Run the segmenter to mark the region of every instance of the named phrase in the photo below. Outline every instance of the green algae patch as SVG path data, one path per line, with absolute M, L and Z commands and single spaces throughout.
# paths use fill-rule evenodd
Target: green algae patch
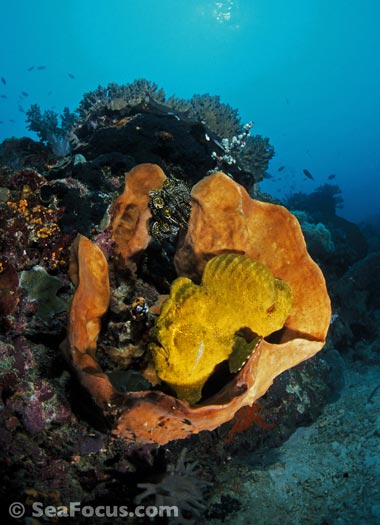
M 48 274 L 43 267 L 38 265 L 29 270 L 25 270 L 21 272 L 19 285 L 27 290 L 29 299 L 37 302 L 37 307 L 36 316 L 43 321 L 47 321 L 56 314 L 64 311 L 68 309 L 68 303 L 56 295 L 63 285 L 59 278 Z

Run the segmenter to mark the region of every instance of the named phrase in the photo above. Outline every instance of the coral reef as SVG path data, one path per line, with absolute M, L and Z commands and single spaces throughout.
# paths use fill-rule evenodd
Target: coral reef
M 337 208 L 341 208 L 343 205 L 343 199 L 341 190 L 338 185 L 324 184 L 309 194 L 301 192 L 295 193 L 288 196 L 285 202 L 286 206 L 291 209 L 307 211 L 311 213 L 323 216 L 324 215 L 336 215 Z
M 25 137 L 17 139 L 13 137 L 5 140 L 0 145 L 0 166 L 9 168 L 15 171 L 27 168 L 32 168 L 40 173 L 43 171 L 48 157 L 51 153 L 49 148 L 42 143 L 33 141 L 31 138 Z
M 266 451 L 256 442 L 256 447 L 245 454 L 245 448 L 254 432 L 250 434 L 244 442 L 240 441 L 240 448 L 235 448 L 232 457 L 239 457 L 236 463 L 219 469 L 215 484 L 224 488 L 222 494 L 235 498 L 234 514 L 228 516 L 229 506 L 214 517 L 213 512 L 219 503 L 220 494 L 212 493 L 209 499 L 208 523 L 252 523 L 259 525 L 282 523 L 376 523 L 380 518 L 378 477 L 379 466 L 377 421 L 380 404 L 379 389 L 369 404 L 367 399 L 379 381 L 379 367 L 368 366 L 364 372 L 362 362 L 357 366 L 343 366 L 339 372 L 345 376 L 346 385 L 336 400 L 325 405 L 317 420 L 304 424 L 293 432 L 289 439 Z M 365 497 L 360 491 L 360 486 L 365 486 Z M 261 432 L 256 427 L 256 434 Z
M 88 121 L 94 128 L 97 124 L 97 117 L 101 115 L 104 120 L 106 113 L 119 112 L 128 108 L 142 104 L 150 99 L 162 104 L 165 100 L 165 95 L 163 90 L 158 88 L 158 85 L 145 79 L 138 79 L 131 83 L 123 85 L 119 85 L 115 83 L 111 83 L 105 88 L 99 85 L 96 90 L 84 94 L 77 110 L 81 121 Z
M 293 304 L 284 326 L 273 339 L 263 339 L 255 348 L 245 365 L 231 378 L 217 378 L 211 394 L 203 402 L 202 406 L 190 407 L 189 403 L 173 397 L 159 390 L 121 393 L 116 390 L 95 359 L 96 340 L 100 331 L 102 313 L 107 308 L 108 296 L 103 288 L 107 272 L 105 259 L 99 249 L 83 238 L 85 249 L 81 250 L 81 241 L 75 246 L 75 275 L 82 275 L 71 308 L 67 342 L 65 348 L 82 382 L 106 417 L 114 419 L 113 433 L 137 443 L 165 443 L 171 440 L 183 438 L 206 429 L 213 429 L 232 418 L 235 412 L 244 405 L 251 404 L 267 390 L 275 377 L 285 370 L 312 356 L 322 348 L 330 320 L 330 304 L 322 274 L 308 254 L 300 228 L 295 218 L 281 207 L 252 200 L 244 189 L 222 173 L 217 173 L 202 180 L 192 191 L 192 210 L 188 229 L 177 250 L 176 265 L 182 275 L 189 273 L 200 279 L 208 259 L 219 252 L 246 252 L 248 256 L 267 265 L 274 274 L 288 283 L 293 293 Z M 86 300 L 94 290 L 99 290 L 99 297 L 95 298 L 94 309 L 87 306 L 92 303 Z M 157 382 L 149 366 L 144 372 L 154 387 Z M 208 212 L 213 220 L 208 222 Z M 292 239 L 292 250 L 288 239 Z M 195 232 L 202 234 L 199 239 Z
M 216 161 L 217 167 L 216 172 L 217 170 L 222 171 L 226 168 L 227 169 L 232 165 L 236 164 L 238 156 L 241 150 L 245 148 L 249 137 L 250 137 L 250 130 L 253 124 L 252 122 L 248 122 L 243 128 L 239 135 L 234 135 L 231 139 L 224 137 L 221 142 L 221 145 L 223 149 L 223 155 L 218 155 L 214 150 L 212 153 L 212 158 Z
M 228 176 L 217 173 L 205 178 L 217 165 L 211 153 L 223 158 L 227 138 L 229 149 L 243 131 L 237 112 L 213 97 L 194 97 L 195 112 L 190 101 L 167 97 L 155 84 L 142 81 L 125 86 L 109 85 L 85 96 L 75 123 L 68 125 L 71 154 L 59 159 L 49 145 L 26 138 L 5 140 L 0 146 L 0 392 L 1 500 L 9 505 L 16 497 L 26 505 L 26 521 L 31 521 L 31 505 L 36 501 L 66 506 L 70 500 L 133 506 L 145 488 L 144 505 L 168 487 L 181 493 L 184 520 L 231 519 L 235 510 L 245 508 L 241 498 L 242 479 L 232 465 L 235 461 L 250 469 L 253 461 L 271 461 L 273 447 L 280 446 L 298 427 L 312 424 L 329 398 L 337 393 L 343 382 L 343 358 L 359 367 L 379 365 L 378 253 L 369 254 L 363 231 L 337 215 L 339 193 L 328 190 L 305 212 L 297 211 L 310 255 L 320 263 L 326 277 L 334 311 L 332 318 L 323 276 L 309 256 L 297 220 L 282 207 L 251 199 L 240 183 L 251 192 L 272 152 L 269 141 L 257 139 L 257 153 L 262 159 L 249 159 L 249 143 L 256 138 L 245 135 L 246 147 L 233 151 L 236 162 L 225 167 Z M 201 283 L 206 263 L 217 257 L 247 258 L 266 265 L 274 276 L 287 282 L 293 293 L 292 307 L 283 327 L 255 344 L 248 329 L 238 332 L 244 348 L 230 371 L 227 359 L 217 366 L 203 386 L 200 399 L 195 405 L 173 396 L 169 385 L 159 380 L 149 348 L 156 320 L 178 271 L 182 279 L 193 279 L 190 290 Z M 363 400 L 375 408 L 379 399 L 378 377 Z M 213 480 L 217 472 L 220 476 L 210 495 L 197 499 L 204 481 Z M 234 294 L 236 315 L 243 312 L 241 291 Z M 184 470 L 191 479 L 190 496 L 180 478 Z M 329 327 L 326 349 L 308 359 L 322 347 Z M 180 462 L 185 437 L 188 456 Z M 331 405 L 332 422 L 340 418 Z M 170 211 L 159 207 L 161 197 Z M 190 201 L 186 188 L 194 185 Z M 203 468 L 191 467 L 197 459 Z M 210 306 L 202 319 L 212 314 Z M 78 516 L 78 524 L 89 521 Z M 370 241 L 372 252 L 378 243 Z M 125 259 L 117 250 L 125 249 Z M 67 277 L 68 267 L 74 286 Z
M 134 107 L 147 105 L 152 101 L 157 104 L 167 106 L 170 110 L 187 115 L 189 120 L 203 122 L 209 130 L 221 137 L 231 138 L 239 133 L 241 129 L 240 117 L 237 110 L 228 105 L 221 102 L 219 96 L 201 95 L 195 95 L 188 101 L 173 96 L 167 98 L 163 90 L 155 83 L 145 79 L 137 79 L 131 83 L 122 85 L 111 83 L 105 88 L 100 86 L 94 91 L 84 94 L 78 109 L 79 121 L 88 123 L 94 127 L 105 125 L 107 121 L 111 123 L 116 113 L 126 113 Z
M 251 428 L 254 423 L 264 429 L 272 429 L 275 425 L 272 423 L 268 423 L 259 415 L 260 409 L 258 403 L 255 403 L 251 406 L 245 406 L 240 409 L 235 415 L 231 423 L 232 425 L 227 435 L 224 439 L 225 444 L 230 444 L 233 440 L 236 435 L 247 430 L 247 429 Z
M 329 268 L 329 274 L 334 278 L 340 278 L 345 271 L 360 258 L 365 257 L 368 251 L 367 241 L 357 225 L 337 215 L 336 211 L 342 203 L 341 191 L 339 187 L 335 185 L 325 184 L 310 194 L 298 193 L 289 196 L 285 201 L 286 205 L 300 220 L 310 252 L 323 266 L 327 264 Z
M 378 337 L 373 338 L 374 334 L 378 334 L 378 325 L 380 317 L 380 293 L 378 276 L 380 271 L 380 252 L 374 252 L 357 262 L 336 282 L 334 289 L 334 301 L 336 305 L 337 318 L 331 329 L 331 335 L 337 348 L 341 349 L 345 353 L 350 353 L 354 358 L 356 354 L 355 341 L 359 341 L 358 355 L 363 353 L 361 346 L 365 341 L 368 347 L 371 341 L 377 345 Z
M 21 269 L 25 263 L 25 252 L 27 248 L 28 266 L 45 260 L 52 269 L 59 258 L 51 254 L 58 255 L 59 248 L 63 251 L 63 246 L 59 246 L 62 240 L 62 233 L 58 225 L 64 210 L 45 205 L 40 199 L 40 191 L 46 183 L 46 179 L 34 170 L 26 169 L 15 173 L 13 171 L 0 173 L 0 183 L 3 187 L 8 189 L 6 200 L 0 203 L 1 211 L 0 225 L 1 223 L 0 245 L 2 249 L 2 254 L 7 257 L 9 263 L 14 264 L 16 268 Z
M 294 214 L 300 222 L 301 227 L 310 253 L 314 259 L 321 263 L 333 255 L 336 249 L 334 242 L 333 242 L 331 233 L 322 222 L 315 223 L 310 215 L 305 212 L 297 211 L 293 211 Z
M 126 85 L 108 84 L 84 95 L 75 115 L 65 108 L 59 126 L 57 113 L 51 110 L 42 113 L 38 105 L 32 105 L 27 114 L 28 128 L 36 132 L 42 141 L 49 144 L 57 156 L 64 156 L 70 153 L 68 140 L 73 151 L 93 160 L 99 155 L 117 152 L 134 156 L 134 164 L 145 162 L 156 163 L 165 168 L 178 163 L 178 151 L 187 156 L 186 162 L 181 162 L 182 177 L 191 185 L 198 181 L 207 172 L 216 168 L 227 170 L 239 182 L 246 185 L 249 190 L 262 179 L 274 152 L 268 138 L 248 135 L 252 124 L 242 126 L 237 110 L 221 102 L 219 96 L 195 95 L 187 101 L 173 96 L 167 98 L 163 90 L 154 83 L 144 79 L 139 79 Z M 238 152 L 236 146 L 243 139 L 245 152 Z M 231 145 L 237 151 L 231 156 Z
M 380 251 L 380 214 L 376 214 L 363 221 L 359 226 L 362 233 L 365 237 L 367 241 L 368 245 L 368 250 L 372 252 Z

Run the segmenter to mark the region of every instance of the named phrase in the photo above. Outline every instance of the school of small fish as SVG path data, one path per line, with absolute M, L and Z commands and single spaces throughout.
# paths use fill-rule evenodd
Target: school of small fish
M 17 104 L 17 108 L 19 112 L 24 113 L 26 112 L 21 102 L 26 98 L 29 97 L 29 92 L 23 90 L 18 96 Z M 35 70 L 41 71 L 47 69 L 47 65 L 31 65 L 25 70 L 28 72 Z M 0 79 L 2 85 L 8 87 L 8 83 L 7 79 L 3 76 L 1 76 Z M 76 78 L 72 72 L 66 73 L 70 79 L 73 80 Z M 0 98 L 6 100 L 8 99 L 8 95 L 4 93 L 0 94 Z M 13 123 L 16 121 L 13 119 L 8 119 L 8 122 Z M 4 120 L 0 120 L 0 124 L 4 124 Z M 49 91 L 48 95 L 51 95 L 53 92 Z

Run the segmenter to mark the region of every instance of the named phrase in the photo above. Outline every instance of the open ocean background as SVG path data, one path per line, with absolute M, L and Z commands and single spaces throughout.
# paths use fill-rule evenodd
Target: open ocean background
M 168 94 L 188 99 L 194 94 L 220 95 L 222 101 L 238 109 L 243 122 L 254 121 L 253 133 L 269 137 L 277 152 L 268 169 L 273 177 L 262 184 L 261 189 L 279 198 L 296 191 L 310 192 L 334 175 L 333 184 L 338 184 L 343 191 L 344 207 L 338 214 L 356 222 L 376 219 L 380 194 L 380 30 L 380 3 L 376 0 L 251 0 L 112 0 L 106 2 L 95 0 L 20 0 L 16 2 L 3 2 L 0 22 L 2 42 L 0 57 L 0 140 L 13 136 L 36 136 L 26 129 L 24 112 L 33 103 L 60 113 L 65 105 L 75 110 L 83 93 L 112 82 L 123 84 L 142 77 L 155 82 Z M 314 180 L 307 179 L 302 172 L 305 168 L 312 173 Z

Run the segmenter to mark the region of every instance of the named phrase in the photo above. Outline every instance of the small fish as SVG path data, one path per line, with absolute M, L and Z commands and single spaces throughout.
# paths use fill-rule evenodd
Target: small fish
M 5 99 L 9 98 L 5 95 L 0 95 L 1 98 Z
M 285 166 L 281 166 L 278 168 L 278 172 L 280 172 L 284 170 Z
M 43 70 L 46 69 L 46 66 L 44 65 L 40 65 L 42 66 L 37 66 L 38 71 L 39 70 Z
M 75 77 L 72 73 L 68 73 L 69 78 L 74 79 L 75 79 Z
M 5 122 L 1 120 L 0 119 L 0 124 L 3 124 Z
M 328 176 L 328 180 L 332 180 L 336 178 L 336 175 L 334 174 L 332 174 Z
M 29 96 L 28 92 L 24 91 L 22 91 L 21 94 L 23 97 L 28 97 Z
M 273 177 L 270 173 L 266 172 L 265 171 L 263 178 L 266 179 L 272 179 Z
M 7 82 L 5 78 L 3 77 L 1 77 L 1 81 L 5 86 L 7 83 Z
M 25 109 L 20 105 L 22 104 L 18 104 L 18 109 L 20 112 L 25 113 Z
M 31 67 L 27 68 L 27 71 L 32 71 L 33 70 L 35 66 L 29 66 Z
M 312 174 L 311 174 L 309 170 L 305 169 L 303 169 L 303 174 L 304 172 L 305 176 L 311 180 L 314 180 L 314 178 Z
M 13 123 L 16 121 L 13 119 L 9 119 L 9 122 Z

